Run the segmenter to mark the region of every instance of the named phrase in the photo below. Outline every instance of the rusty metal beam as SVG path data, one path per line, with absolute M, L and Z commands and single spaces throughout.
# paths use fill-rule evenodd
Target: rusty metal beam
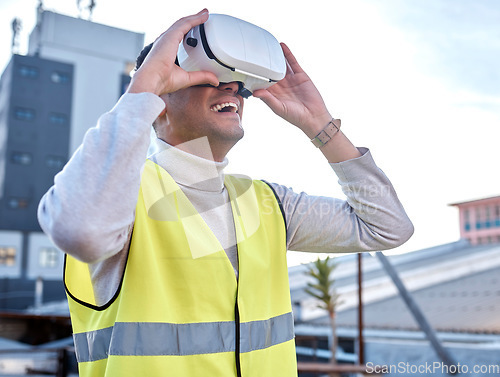
M 358 364 L 364 365 L 365 361 L 364 350 L 364 341 L 363 330 L 364 326 L 363 321 L 363 313 L 362 290 L 362 256 L 359 252 L 357 256 L 358 260 Z

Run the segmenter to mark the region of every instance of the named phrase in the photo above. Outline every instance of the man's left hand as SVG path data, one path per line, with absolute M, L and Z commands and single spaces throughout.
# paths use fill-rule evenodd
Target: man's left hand
M 287 63 L 287 69 L 286 76 L 277 83 L 266 89 L 257 90 L 253 93 L 254 97 L 259 98 L 264 102 L 279 116 L 298 127 L 310 137 L 314 137 L 332 118 L 319 92 L 309 77 L 300 66 L 295 57 L 286 44 L 282 43 L 281 44 Z

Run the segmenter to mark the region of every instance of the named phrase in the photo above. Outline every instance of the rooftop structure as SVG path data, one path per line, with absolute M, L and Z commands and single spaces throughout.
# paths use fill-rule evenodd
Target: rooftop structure
M 468 334 L 491 334 L 500 335 L 500 260 L 500 244 L 474 246 L 462 241 L 400 255 L 395 255 L 388 258 L 436 331 L 445 333 Z M 377 259 L 365 253 L 363 260 L 364 326 L 372 330 L 411 331 L 420 331 L 419 327 L 396 290 L 390 278 L 385 272 Z M 343 303 L 339 307 L 336 318 L 338 327 L 357 328 L 357 303 L 356 258 L 340 258 L 336 283 L 337 289 Z M 301 313 L 297 322 L 328 325 L 328 319 L 323 312 L 315 309 L 313 300 L 303 292 L 301 285 L 292 287 L 292 299 L 301 303 Z M 295 271 L 291 272 L 291 279 L 296 278 Z
M 466 240 L 456 242 L 400 255 L 395 255 L 387 257 L 447 352 L 458 362 L 472 369 L 476 365 L 496 365 L 500 373 L 500 365 L 495 361 L 500 351 L 500 262 L 500 243 L 472 245 Z M 378 365 L 397 366 L 400 361 L 411 361 L 412 365 L 438 364 L 443 365 L 422 329 L 378 259 L 363 253 L 362 261 L 364 361 Z M 300 360 L 328 360 L 330 356 L 327 344 L 330 334 L 328 317 L 324 310 L 317 309 L 315 300 L 303 291 L 309 278 L 304 274 L 307 266 L 301 265 L 289 269 L 292 300 L 296 325 L 297 353 Z M 336 355 L 338 362 L 357 363 L 358 344 L 358 261 L 354 254 L 338 257 L 339 264 L 335 272 L 335 286 L 341 302 L 336 313 L 336 331 L 340 347 Z M 442 371 L 436 371 L 433 375 L 446 376 Z M 405 375 L 396 370 L 391 376 Z M 480 376 L 498 375 L 485 373 Z

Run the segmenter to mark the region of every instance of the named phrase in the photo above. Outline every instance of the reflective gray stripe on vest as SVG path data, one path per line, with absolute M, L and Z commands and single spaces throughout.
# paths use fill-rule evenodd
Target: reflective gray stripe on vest
M 74 334 L 75 349 L 78 362 L 87 362 L 105 359 L 110 355 L 125 356 L 178 356 L 230 352 L 235 352 L 235 325 L 233 321 L 227 322 L 214 322 L 179 324 L 144 322 L 118 322 L 112 327 L 84 333 Z M 294 339 L 293 320 L 292 313 L 288 313 L 266 320 L 240 323 L 240 353 L 248 352 L 266 348 Z
M 294 326 L 292 313 L 288 313 L 266 320 L 256 321 L 241 323 L 240 330 L 240 342 L 241 346 L 240 351 L 242 353 L 249 352 L 265 348 L 288 341 L 294 337 Z
M 84 333 L 73 334 L 76 356 L 78 361 L 95 361 L 107 358 L 109 346 L 111 342 L 111 338 L 113 334 L 113 327 L 110 327 Z

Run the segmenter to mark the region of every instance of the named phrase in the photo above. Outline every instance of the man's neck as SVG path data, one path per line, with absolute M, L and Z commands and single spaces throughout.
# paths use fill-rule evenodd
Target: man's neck
M 150 159 L 166 170 L 174 179 L 178 184 L 206 191 L 219 192 L 223 189 L 224 183 L 224 169 L 228 162 L 225 157 L 222 162 L 214 161 L 206 138 L 202 138 L 186 143 L 180 144 L 173 146 L 160 139 L 156 139 L 155 144 L 155 150 Z M 190 152 L 195 150 L 195 154 Z
M 225 160 L 227 154 L 237 142 L 237 140 L 227 140 L 219 139 L 215 140 L 209 136 L 196 137 L 195 135 L 181 135 L 177 134 L 170 128 L 167 127 L 162 129 L 161 133 L 157 134 L 157 137 L 166 143 L 193 155 L 209 160 L 217 162 L 221 162 Z
M 183 151 L 192 155 L 208 160 L 213 161 L 220 162 L 224 160 L 225 156 L 220 159 L 216 159 L 207 137 L 200 138 L 181 143 L 172 143 L 168 141 L 164 140 L 160 138 L 163 142 L 167 144 Z

